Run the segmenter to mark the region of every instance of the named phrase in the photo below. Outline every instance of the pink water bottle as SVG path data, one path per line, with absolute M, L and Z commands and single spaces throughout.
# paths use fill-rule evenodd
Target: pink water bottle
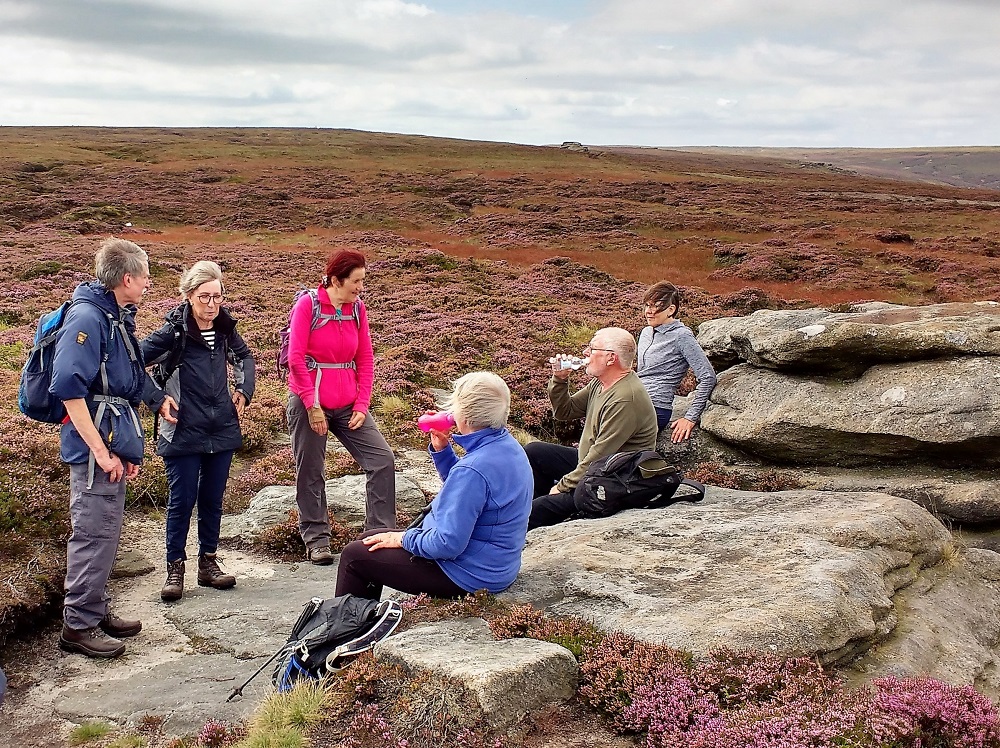
M 418 426 L 422 431 L 427 432 L 432 430 L 443 431 L 447 431 L 455 426 L 455 420 L 452 414 L 446 411 L 442 411 L 432 414 L 426 414 L 419 416 L 417 420 Z

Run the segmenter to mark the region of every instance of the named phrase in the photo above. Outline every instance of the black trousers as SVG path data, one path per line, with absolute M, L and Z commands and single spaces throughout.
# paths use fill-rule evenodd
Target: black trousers
M 416 556 L 401 548 L 383 549 L 372 551 L 362 543 L 361 539 L 387 530 L 375 529 L 364 533 L 345 547 L 340 556 L 335 594 L 339 596 L 348 593 L 375 600 L 380 600 L 384 585 L 409 594 L 425 593 L 433 597 L 452 598 L 464 596 L 469 593 L 453 582 L 435 561 Z
M 539 441 L 527 444 L 524 448 L 533 472 L 535 498 L 532 503 L 532 510 L 529 518 L 528 529 L 556 524 L 572 516 L 576 511 L 572 493 L 549 494 L 552 487 L 565 475 L 572 471 L 578 464 L 578 449 Z

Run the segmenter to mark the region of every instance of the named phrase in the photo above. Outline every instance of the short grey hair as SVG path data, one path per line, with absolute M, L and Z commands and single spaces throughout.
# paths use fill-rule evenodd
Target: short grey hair
M 608 348 L 615 353 L 623 369 L 630 370 L 635 360 L 637 348 L 636 342 L 631 333 L 624 329 L 616 327 L 609 327 L 597 331 L 594 336 L 594 340 L 601 343 L 600 347 Z
M 453 388 L 446 405 L 456 419 L 462 418 L 473 431 L 485 428 L 501 428 L 505 426 L 510 412 L 510 390 L 502 378 L 492 372 L 479 371 L 466 374 L 453 382 Z
M 219 281 L 224 293 L 225 288 L 222 282 L 222 270 L 215 262 L 203 260 L 197 262 L 182 275 L 179 285 L 179 291 L 185 298 L 203 284 L 212 281 Z
M 135 243 L 127 240 L 111 237 L 101 243 L 95 257 L 95 275 L 98 281 L 108 289 L 112 290 L 122 285 L 126 274 L 137 276 L 147 275 L 149 270 L 147 253 Z

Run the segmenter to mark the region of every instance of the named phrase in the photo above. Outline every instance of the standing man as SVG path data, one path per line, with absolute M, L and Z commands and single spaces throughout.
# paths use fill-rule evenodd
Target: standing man
M 584 347 L 583 355 L 588 358 L 586 373 L 594 379 L 571 396 L 568 391 L 569 369 L 560 369 L 558 360 L 554 361 L 548 391 L 555 419 L 567 421 L 586 417 L 578 449 L 544 442 L 532 442 L 524 446 L 534 473 L 535 493 L 528 529 L 562 522 L 576 512 L 572 493 L 593 461 L 618 452 L 654 449 L 657 433 L 657 417 L 649 395 L 632 368 L 636 352 L 635 340 L 629 332 L 620 328 L 604 328 L 595 333 L 589 345 Z
M 59 642 L 63 649 L 93 657 L 110 658 L 123 654 L 126 646 L 119 638 L 137 635 L 142 628 L 139 620 L 124 620 L 110 612 L 107 586 L 122 530 L 125 499 L 125 479 L 137 476 L 143 456 L 143 432 L 135 407 L 141 400 L 145 378 L 142 356 L 135 334 L 134 311 L 150 284 L 147 253 L 132 241 L 110 238 L 101 243 L 95 258 L 96 280 L 78 285 L 55 344 L 50 392 L 64 402 L 68 417 L 61 429 L 61 457 L 70 467 L 70 514 L 72 531 L 68 542 L 63 627 Z

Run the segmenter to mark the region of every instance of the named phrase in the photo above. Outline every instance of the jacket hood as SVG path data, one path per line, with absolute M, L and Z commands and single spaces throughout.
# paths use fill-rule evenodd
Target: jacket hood
M 72 297 L 74 302 L 82 300 L 97 306 L 103 311 L 118 317 L 121 311 L 113 292 L 105 287 L 101 282 L 95 280 L 80 284 L 75 290 Z

